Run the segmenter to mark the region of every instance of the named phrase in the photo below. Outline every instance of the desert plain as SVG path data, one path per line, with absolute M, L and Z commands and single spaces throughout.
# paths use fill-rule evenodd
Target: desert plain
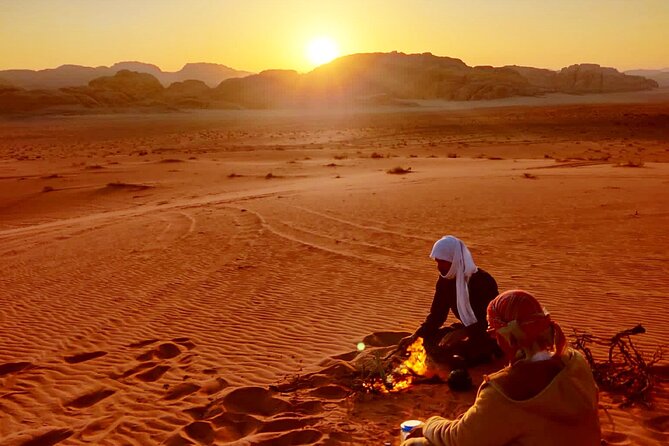
M 478 265 L 495 276 L 501 290 L 520 288 L 533 292 L 569 336 L 576 330 L 607 336 L 640 323 L 648 330 L 634 341 L 649 354 L 669 340 L 669 94 L 662 89 L 646 94 L 531 102 L 512 100 L 463 106 L 314 110 L 237 110 L 120 114 L 17 116 L 0 119 L 0 445 L 189 445 L 398 444 L 400 421 L 437 415 L 455 417 L 473 402 L 476 392 L 454 393 L 444 384 L 422 384 L 392 395 L 356 395 L 319 373 L 310 388 L 290 391 L 277 385 L 349 360 L 360 341 L 371 347 L 389 344 L 419 326 L 429 309 L 438 272 L 428 256 L 433 241 L 449 233 L 467 242 Z M 660 445 L 669 442 L 669 398 L 667 360 L 656 365 L 658 379 L 651 406 L 620 407 L 620 396 L 601 392 L 600 419 L 606 445 Z M 472 370 L 477 385 L 486 370 Z

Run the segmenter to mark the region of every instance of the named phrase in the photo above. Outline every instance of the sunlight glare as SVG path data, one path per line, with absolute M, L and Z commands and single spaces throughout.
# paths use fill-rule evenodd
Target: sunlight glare
M 339 53 L 338 47 L 336 43 L 333 39 L 325 37 L 317 38 L 310 41 L 307 47 L 307 56 L 310 62 L 315 65 L 319 65 L 327 63 L 338 57 Z

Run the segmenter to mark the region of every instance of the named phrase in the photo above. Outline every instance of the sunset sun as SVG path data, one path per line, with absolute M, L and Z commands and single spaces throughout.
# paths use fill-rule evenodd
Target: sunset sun
M 333 39 L 325 37 L 317 38 L 310 41 L 307 46 L 307 56 L 310 62 L 314 65 L 319 65 L 327 63 L 339 56 L 339 50 L 337 44 Z

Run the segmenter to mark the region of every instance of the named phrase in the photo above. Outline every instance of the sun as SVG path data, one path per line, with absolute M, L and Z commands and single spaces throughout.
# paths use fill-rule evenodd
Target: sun
M 310 62 L 314 65 L 321 65 L 329 62 L 339 56 L 339 50 L 337 44 L 333 39 L 326 37 L 312 39 L 307 46 L 307 56 Z

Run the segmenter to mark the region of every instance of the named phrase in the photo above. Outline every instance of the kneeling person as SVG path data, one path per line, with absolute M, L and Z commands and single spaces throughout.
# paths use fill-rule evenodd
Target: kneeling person
M 437 362 L 450 362 L 455 355 L 464 359 L 467 366 L 488 361 L 494 353 L 501 353 L 494 342 L 487 334 L 486 309 L 488 305 L 498 294 L 497 283 L 491 275 L 476 265 L 469 250 L 463 242 L 454 236 L 445 236 L 434 244 L 430 256 L 436 262 L 440 277 L 437 281 L 434 297 L 429 314 L 424 322 L 413 335 L 403 339 L 400 343 L 400 348 L 408 346 L 419 337 L 423 338 L 426 351 Z M 460 322 L 442 328 L 450 311 Z

